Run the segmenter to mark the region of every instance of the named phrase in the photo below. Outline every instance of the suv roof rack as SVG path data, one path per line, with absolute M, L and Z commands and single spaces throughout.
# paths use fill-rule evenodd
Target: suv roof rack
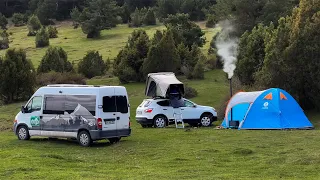
M 99 87 L 101 86 L 87 85 L 73 84 L 50 84 L 52 85 L 47 85 L 47 87 Z

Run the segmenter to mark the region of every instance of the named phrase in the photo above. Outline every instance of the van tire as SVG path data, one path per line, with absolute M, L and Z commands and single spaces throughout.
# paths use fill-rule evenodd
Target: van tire
M 159 115 L 155 117 L 154 120 L 154 127 L 157 128 L 162 128 L 166 127 L 167 123 L 167 119 L 166 117 L 162 115 Z
M 116 137 L 114 138 L 108 138 L 109 142 L 112 144 L 119 142 L 121 139 L 121 137 Z
M 30 138 L 29 131 L 27 127 L 23 125 L 22 125 L 18 127 L 17 130 L 17 136 L 19 140 L 29 140 Z
M 88 147 L 91 146 L 92 142 L 92 140 L 90 134 L 85 130 L 83 130 L 78 133 L 78 137 L 77 139 L 80 145 L 84 147 Z

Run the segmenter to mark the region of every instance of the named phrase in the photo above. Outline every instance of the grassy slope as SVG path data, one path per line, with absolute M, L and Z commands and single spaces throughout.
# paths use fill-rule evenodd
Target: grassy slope
M 58 36 L 60 37 L 54 39 L 50 39 L 50 45 L 55 46 L 60 46 L 68 53 L 68 57 L 69 61 L 73 61 L 77 64 L 78 61 L 83 58 L 87 51 L 91 50 L 95 50 L 99 51 L 102 55 L 104 59 L 111 58 L 111 59 L 116 57 L 120 49 L 124 47 L 128 39 L 128 37 L 135 28 L 130 28 L 126 25 L 118 25 L 117 27 L 110 30 L 103 30 L 101 33 L 101 38 L 97 39 L 87 39 L 85 35 L 82 32 L 81 28 L 73 29 L 70 23 L 64 22 L 56 26 L 59 32 Z M 35 67 L 38 67 L 42 57 L 43 57 L 47 48 L 35 48 L 35 37 L 28 37 L 27 34 L 28 31 L 26 26 L 21 27 L 10 27 L 8 31 L 9 33 L 13 33 L 10 37 L 10 48 L 21 48 L 26 49 L 28 58 L 31 59 Z M 215 29 L 208 29 L 203 26 L 201 22 L 200 24 L 206 34 L 205 36 L 208 43 L 203 47 L 203 50 L 206 54 L 211 40 L 216 31 Z M 161 30 L 165 28 L 163 25 L 159 25 L 155 26 L 151 26 L 141 27 L 146 31 L 151 39 L 156 30 Z M 0 55 L 4 55 L 6 50 L 1 50 Z
M 44 138 L 33 138 L 29 141 L 18 141 L 11 131 L 0 132 L 0 168 L 0 176 L 6 179 L 10 178 L 49 179 L 73 178 L 130 179 L 211 179 L 215 178 L 224 179 L 236 178 L 247 179 L 289 179 L 298 178 L 317 179 L 320 175 L 320 154 L 318 150 L 320 139 L 320 130 L 306 131 L 249 131 L 227 130 L 217 130 L 213 128 L 199 128 L 188 131 L 176 129 L 172 126 L 164 129 L 142 129 L 133 119 L 132 126 L 132 136 L 122 140 L 119 144 L 111 145 L 105 141 L 101 141 L 90 148 L 82 148 L 75 142 L 70 142 L 66 140 L 48 140 Z M 221 103 L 221 99 L 228 89 L 223 77 L 224 73 L 220 71 L 206 72 L 206 80 L 198 81 L 183 81 L 199 91 L 199 97 L 192 99 L 197 103 L 216 107 Z M 134 117 L 134 111 L 143 98 L 144 84 L 134 83 L 126 85 L 130 98 L 132 120 Z M 18 110 L 21 103 L 0 107 L 2 125 L 9 129 L 14 115 Z M 114 85 L 118 84 L 117 79 L 94 79 L 89 81 L 90 84 L 103 84 Z M 316 113 L 312 113 L 310 118 L 318 122 L 319 117 Z M 11 119 L 6 122 L 2 119 Z M 220 122 L 214 124 L 219 125 Z

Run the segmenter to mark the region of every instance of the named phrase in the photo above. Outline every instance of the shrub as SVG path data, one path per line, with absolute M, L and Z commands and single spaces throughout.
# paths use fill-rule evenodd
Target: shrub
M 9 41 L 8 36 L 9 36 L 7 32 L 5 30 L 3 31 L 0 30 L 0 50 L 3 49 L 8 49 L 9 47 Z
M 34 15 L 33 15 L 29 18 L 28 23 L 28 29 L 29 31 L 28 36 L 35 36 L 39 30 L 40 30 L 42 26 L 38 17 Z
M 84 85 L 86 84 L 85 77 L 79 74 L 68 72 L 63 73 L 51 71 L 51 72 L 41 74 L 37 76 L 37 84 L 41 86 L 45 86 L 51 84 L 80 84 Z
M 97 76 L 100 76 L 104 74 L 106 70 L 106 65 L 99 53 L 98 51 L 89 51 L 83 59 L 79 62 L 78 67 L 78 72 L 84 75 L 85 77 L 90 78 Z
M 67 55 L 65 51 L 60 47 L 49 47 L 41 61 L 37 71 L 39 72 L 37 73 L 46 73 L 51 71 L 62 72 L 73 72 L 74 70 L 72 65 L 67 59 Z
M 185 87 L 185 93 L 184 97 L 188 99 L 191 98 L 197 97 L 198 95 L 198 94 L 197 90 L 187 85 Z
M 20 13 L 14 13 L 12 17 L 12 21 L 16 27 L 23 26 L 25 25 L 27 21 L 25 17 L 26 17 L 26 16 Z
M 216 69 L 217 65 L 217 56 L 215 55 L 209 55 L 205 64 L 205 69 L 210 70 Z
M 37 33 L 35 42 L 36 44 L 36 46 L 37 48 L 49 46 L 49 34 L 46 29 L 47 28 L 41 28 L 41 30 Z
M 57 38 L 58 36 L 58 31 L 56 27 L 52 26 L 48 26 L 48 30 L 49 38 Z

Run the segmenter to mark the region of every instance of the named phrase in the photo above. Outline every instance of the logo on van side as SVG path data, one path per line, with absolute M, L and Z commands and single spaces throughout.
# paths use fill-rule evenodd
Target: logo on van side
M 31 126 L 40 126 L 40 118 L 37 116 L 32 116 L 30 120 Z

